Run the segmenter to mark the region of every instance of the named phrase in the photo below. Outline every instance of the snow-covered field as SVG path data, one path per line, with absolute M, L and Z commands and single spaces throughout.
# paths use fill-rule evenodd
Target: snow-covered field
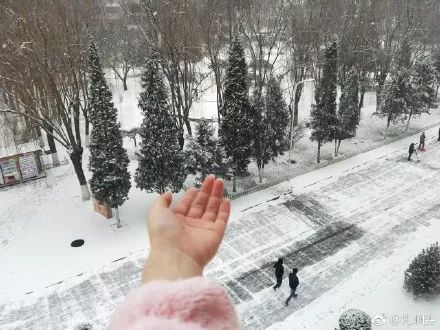
M 240 314 L 244 327 L 249 329 L 276 328 L 332 329 L 337 326 L 337 318 L 345 308 L 358 307 L 370 314 L 400 315 L 435 314 L 440 308 L 440 301 L 416 301 L 402 290 L 402 275 L 410 260 L 422 248 L 439 239 L 440 185 L 439 166 L 440 144 L 432 139 L 428 140 L 428 150 L 421 158 L 421 163 L 405 162 L 407 144 L 416 137 L 410 137 L 296 178 L 251 195 L 234 200 L 231 223 L 219 254 L 207 271 L 207 275 L 220 280 L 230 292 Z M 6 212 L 1 212 L 2 234 L 7 243 L 1 246 L 1 277 L 0 328 L 68 328 L 86 321 L 102 329 L 114 308 L 131 287 L 138 285 L 141 266 L 148 249 L 144 223 L 145 211 L 153 197 L 133 189 L 129 201 L 120 213 L 126 225 L 118 231 L 106 220 L 91 212 L 91 203 L 83 204 L 75 193 L 76 183 L 65 166 L 52 172 L 47 180 L 32 183 L 0 192 L 2 202 L 6 200 Z M 271 288 L 273 282 L 271 263 L 283 255 L 287 266 L 300 268 L 299 296 L 287 307 L 282 306 L 288 290 L 286 281 L 276 294 Z M 82 248 L 70 248 L 70 241 L 82 237 L 86 242 Z M 389 324 L 380 329 L 404 328 Z M 435 133 L 433 129 L 427 132 L 430 137 Z
M 252 329 L 334 329 L 342 310 L 354 307 L 362 309 L 373 317 L 382 313 L 389 317 L 379 329 L 401 329 L 407 326 L 391 324 L 390 317 L 408 315 L 409 319 L 427 313 L 437 314 L 436 330 L 440 327 L 440 301 L 416 301 L 402 290 L 403 271 L 419 250 L 440 239 L 440 181 L 439 169 L 440 145 L 434 138 L 439 128 L 427 129 L 428 150 L 417 164 L 404 161 L 408 144 L 417 141 L 417 135 L 410 135 L 440 121 L 439 109 L 413 121 L 410 132 L 404 134 L 402 125 L 393 128 L 388 139 L 383 138 L 385 120 L 371 116 L 375 106 L 375 95 L 369 92 L 366 96 L 363 118 L 356 138 L 342 143 L 339 160 L 332 157 L 333 144 L 326 145 L 323 151 L 323 164 L 318 167 L 315 163 L 315 146 L 305 137 L 295 147 L 294 159 L 299 162 L 289 167 L 282 158 L 266 167 L 265 178 L 271 180 L 283 175 L 300 175 L 291 180 L 233 201 L 232 219 L 225 241 L 218 256 L 206 271 L 208 275 L 221 281 L 229 291 L 236 305 L 245 328 Z M 145 222 L 146 210 L 156 196 L 132 188 L 128 200 L 120 210 L 123 228 L 116 230 L 113 220 L 107 220 L 95 213 L 91 202 L 83 203 L 71 165 L 48 170 L 47 178 L 0 191 L 0 328 L 47 329 L 70 328 L 83 322 L 91 323 L 98 329 L 104 328 L 110 314 L 130 288 L 138 285 L 141 265 L 148 251 Z M 114 98 L 123 128 L 128 129 L 140 125 L 141 117 L 137 106 L 138 78 L 132 78 L 125 93 L 114 80 Z M 287 265 L 299 267 L 300 286 L 298 298 L 287 308 L 282 304 L 288 292 L 286 281 L 276 294 L 270 287 L 274 281 L 270 263 L 285 255 Z M 191 117 L 216 118 L 215 95 L 208 91 L 196 105 Z M 307 118 L 312 98 L 312 85 L 308 85 L 300 104 L 300 119 Z M 255 186 L 256 169 L 251 167 L 253 176 L 240 180 L 242 189 Z M 84 247 L 72 248 L 70 244 L 74 239 L 85 239 Z M 124 142 L 132 155 L 134 151 L 131 140 Z M 134 160 L 129 168 L 132 174 L 138 164 Z

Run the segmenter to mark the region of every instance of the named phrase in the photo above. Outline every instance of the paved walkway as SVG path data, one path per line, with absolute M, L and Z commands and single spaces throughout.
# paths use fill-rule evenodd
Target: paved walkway
M 440 142 L 430 142 L 419 163 L 405 161 L 406 154 L 398 153 L 347 171 L 344 176 L 318 182 L 305 189 L 285 193 L 277 198 L 237 214 L 231 223 L 219 254 L 207 270 L 208 275 L 221 281 L 230 293 L 246 329 L 263 329 L 286 318 L 341 282 L 371 259 L 391 253 L 403 235 L 429 223 L 425 222 L 440 212 L 440 163 Z M 115 306 L 130 289 L 138 284 L 144 251 L 140 251 L 125 259 L 116 261 L 95 274 L 78 274 L 78 278 L 47 288 L 47 294 L 29 295 L 24 301 L 0 305 L 0 328 L 52 329 L 71 328 L 82 323 L 89 323 L 98 329 L 104 328 Z M 299 268 L 300 285 L 297 298 L 291 301 L 290 307 L 283 306 L 289 292 L 287 281 L 274 293 L 273 289 L 274 279 L 272 265 L 279 257 L 284 257 L 286 266 Z

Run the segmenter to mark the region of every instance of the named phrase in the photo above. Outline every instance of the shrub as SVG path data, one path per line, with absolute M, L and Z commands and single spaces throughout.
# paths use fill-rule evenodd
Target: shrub
M 371 317 L 363 311 L 356 309 L 351 309 L 346 311 L 340 316 L 339 323 L 340 330 L 371 330 Z
M 404 287 L 408 292 L 412 292 L 415 297 L 425 296 L 426 297 L 432 297 L 440 294 L 440 248 L 438 243 L 431 245 L 429 248 L 425 249 L 415 258 L 413 260 L 405 272 L 404 283 Z

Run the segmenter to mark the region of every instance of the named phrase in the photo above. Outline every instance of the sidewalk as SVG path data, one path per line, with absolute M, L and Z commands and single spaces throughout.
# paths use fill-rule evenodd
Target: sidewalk
M 316 170 L 301 175 L 284 182 L 262 190 L 247 196 L 243 196 L 232 202 L 234 206 L 240 206 L 234 208 L 235 211 L 239 210 L 242 211 L 279 196 L 289 191 L 300 192 L 305 188 L 322 182 L 328 180 L 334 180 L 341 176 L 346 174 L 355 169 L 359 169 L 368 164 L 374 161 L 384 159 L 391 156 L 401 154 L 407 158 L 407 152 L 411 142 L 418 142 L 421 132 L 397 141 L 390 143 L 379 148 L 368 151 L 338 162 L 333 163 Z M 427 144 L 438 139 L 438 125 L 425 130 Z

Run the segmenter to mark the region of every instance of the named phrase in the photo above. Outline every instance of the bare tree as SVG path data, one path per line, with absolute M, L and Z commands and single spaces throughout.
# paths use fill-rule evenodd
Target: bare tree
M 131 23 L 129 18 L 125 13 L 120 19 L 109 19 L 104 16 L 102 20 L 102 31 L 100 31 L 101 38 L 100 45 L 101 51 L 103 55 L 104 64 L 112 69 L 115 74 L 122 82 L 124 91 L 128 90 L 127 82 L 128 74 L 130 70 L 141 65 L 145 53 L 145 49 L 142 36 L 137 26 Z
M 83 149 L 81 135 L 80 116 L 82 112 L 87 123 L 88 102 L 86 72 L 87 23 L 91 21 L 96 8 L 92 0 L 85 0 L 72 2 L 67 0 L 57 1 L 48 0 L 33 2 L 20 0 L 6 2 L 1 8 L 5 19 L 0 22 L 1 37 L 6 42 L 0 50 L 0 82 L 8 97 L 16 102 L 19 106 L 0 111 L 2 112 L 18 114 L 42 129 L 68 151 L 80 185 L 83 199 L 89 199 L 90 195 L 82 164 Z
M 247 49 L 250 54 L 251 60 L 249 67 L 251 69 L 254 91 L 257 95 L 262 95 L 264 86 L 280 56 L 286 48 L 285 40 L 286 24 L 284 12 L 286 3 L 282 0 L 261 1 L 255 0 L 249 1 L 240 13 L 241 31 L 245 37 L 245 44 Z
M 202 83 L 212 72 L 206 69 L 202 62 L 202 45 L 199 31 L 200 27 L 197 21 L 199 6 L 196 1 L 188 0 L 181 0 L 169 2 L 145 0 L 140 1 L 143 15 L 136 15 L 133 11 L 133 0 L 121 0 L 120 3 L 123 9 L 138 27 L 143 34 L 147 45 L 158 50 L 162 59 L 161 64 L 170 90 L 173 115 L 177 118 L 176 123 L 180 131 L 180 145 L 183 149 L 184 139 L 184 128 L 186 127 L 188 134 L 193 134 L 189 118 L 191 108 L 198 95 L 204 91 Z
M 224 0 L 205 0 L 200 2 L 199 20 L 201 35 L 201 39 L 215 79 L 218 114 L 217 113 L 219 125 L 220 123 L 221 116 L 224 115 L 223 107 L 224 89 L 223 83 L 224 77 L 224 72 L 227 54 L 227 47 L 232 33 L 230 29 L 230 25 L 228 21 L 230 12 L 229 6 L 225 6 Z

